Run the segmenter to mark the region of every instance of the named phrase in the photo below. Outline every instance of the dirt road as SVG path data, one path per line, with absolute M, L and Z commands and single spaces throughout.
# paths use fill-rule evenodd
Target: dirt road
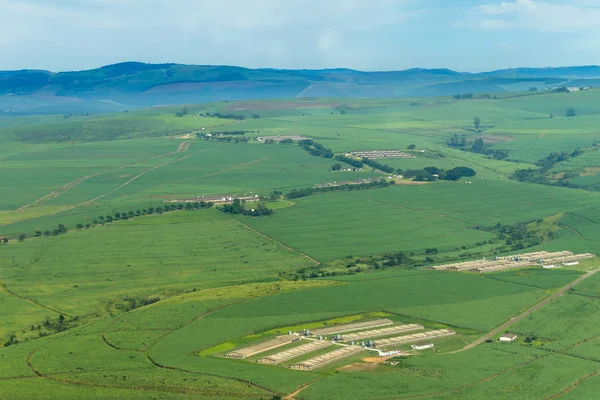
M 596 273 L 600 271 L 600 267 L 588 272 L 557 291 L 557 292 L 535 304 L 496 328 L 475 341 L 456 351 L 447 353 L 444 354 L 451 354 L 463 351 L 468 350 L 505 331 L 510 327 L 528 316 L 532 313 L 540 309 L 565 293 L 573 287 L 592 276 Z

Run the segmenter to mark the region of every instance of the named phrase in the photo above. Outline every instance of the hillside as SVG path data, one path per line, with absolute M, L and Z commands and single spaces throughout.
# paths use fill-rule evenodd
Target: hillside
M 600 265 L 587 253 L 600 254 L 600 89 L 582 91 L 402 99 L 349 99 L 315 98 L 218 102 L 159 107 L 100 115 L 31 115 L 0 118 L 0 293 L 0 399 L 25 399 L 296 400 L 395 399 L 494 400 L 595 399 L 600 389 Z M 499 341 L 505 333 L 517 335 L 513 342 Z M 330 71 L 338 79 L 355 71 Z M 457 74 L 441 70 L 438 74 L 454 80 Z M 558 258 L 549 252 L 585 256 Z
M 109 112 L 160 105 L 229 100 L 306 97 L 367 98 L 396 98 L 446 96 L 464 93 L 476 94 L 527 91 L 530 87 L 545 88 L 569 84 L 597 86 L 600 75 L 600 67 L 522 68 L 473 74 L 441 69 L 412 69 L 401 71 L 382 71 L 366 72 L 347 69 L 303 70 L 253 69 L 231 66 L 207 66 L 172 64 L 148 64 L 136 62 L 126 62 L 90 70 L 58 73 L 38 70 L 0 71 L 0 109 L 5 114 L 31 114 L 66 113 L 71 114 Z

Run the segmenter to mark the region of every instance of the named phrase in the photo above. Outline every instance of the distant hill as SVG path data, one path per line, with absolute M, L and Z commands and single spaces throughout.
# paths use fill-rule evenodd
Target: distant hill
M 3 114 L 20 113 L 62 113 L 109 112 L 158 105 L 245 99 L 309 97 L 351 97 L 364 98 L 387 97 L 427 97 L 471 93 L 475 94 L 524 91 L 534 86 L 540 89 L 568 84 L 599 86 L 600 66 L 547 68 L 520 68 L 494 71 L 475 74 L 458 72 L 446 69 L 412 69 L 401 71 L 366 72 L 346 69 L 302 70 L 253 69 L 231 66 L 185 65 L 177 64 L 149 64 L 137 62 L 126 62 L 90 70 L 58 73 L 38 70 L 0 71 L 0 110 Z

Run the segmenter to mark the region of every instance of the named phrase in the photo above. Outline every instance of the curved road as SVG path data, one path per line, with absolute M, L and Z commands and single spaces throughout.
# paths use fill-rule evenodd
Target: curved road
M 592 276 L 596 273 L 600 271 L 600 267 L 588 272 L 557 291 L 557 292 L 535 304 L 494 329 L 475 341 L 460 349 L 452 352 L 444 353 L 447 354 L 452 354 L 471 349 L 472 348 L 490 339 L 496 335 L 504 331 L 509 327 L 526 317 L 533 312 L 537 311 L 565 293 L 574 286 L 578 284 Z

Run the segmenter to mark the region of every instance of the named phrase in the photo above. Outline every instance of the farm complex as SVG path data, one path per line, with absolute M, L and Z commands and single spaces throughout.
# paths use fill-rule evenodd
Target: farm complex
M 392 159 L 394 158 L 407 159 L 416 158 L 415 154 L 404 151 L 398 150 L 371 150 L 367 151 L 353 151 L 345 155 L 349 156 L 370 159 L 384 159 L 388 158 Z
M 545 268 L 557 268 L 563 266 L 571 266 L 576 265 L 582 260 L 594 258 L 594 254 L 587 253 L 579 254 L 575 254 L 569 251 L 552 252 L 540 251 L 509 256 L 499 257 L 489 260 L 480 260 L 456 263 L 430 267 L 428 269 L 440 271 L 464 271 L 482 273 L 486 273 L 533 266 L 542 266 Z
M 356 323 L 339 325 L 313 330 L 304 329 L 301 333 L 291 332 L 286 335 L 235 350 L 224 354 L 225 358 L 245 359 L 260 354 L 267 353 L 277 348 L 299 342 L 297 346 L 265 356 L 255 361 L 260 364 L 275 365 L 281 365 L 294 360 L 300 360 L 288 366 L 292 370 L 311 371 L 342 360 L 364 351 L 375 352 L 379 355 L 394 354 L 401 354 L 398 346 L 443 338 L 455 335 L 454 331 L 447 329 L 408 334 L 416 331 L 424 330 L 424 326 L 419 324 L 401 324 L 397 325 L 389 319 L 379 319 Z M 311 355 L 312 353 L 319 352 L 332 346 L 336 348 L 323 354 Z M 421 348 L 408 348 L 404 351 L 417 350 Z M 372 342 L 372 338 L 382 338 Z M 396 349 L 389 352 L 390 346 Z M 402 336 L 393 336 L 399 334 L 407 334 Z
M 379 74 L 376 90 L 388 99 L 311 97 L 360 94 L 341 90 L 338 82 L 350 79 L 351 71 L 329 70 L 322 81 L 303 82 L 317 72 L 306 70 L 290 81 L 289 90 L 302 89 L 300 96 L 281 101 L 271 98 L 275 82 L 288 78 L 283 72 L 259 71 L 264 79 L 256 85 L 266 100 L 234 100 L 237 80 L 254 75 L 249 70 L 228 69 L 221 75 L 210 65 L 195 73 L 188 67 L 129 65 L 92 72 L 79 71 L 65 89 L 60 107 L 50 107 L 51 95 L 30 96 L 21 109 L 0 119 L 0 399 L 252 400 L 379 400 L 402 399 L 459 400 L 597 400 L 600 386 L 600 258 L 600 202 L 600 90 L 528 92 L 530 85 L 560 86 L 563 76 L 514 82 L 519 71 L 477 76 L 475 84 L 461 89 L 447 71 L 418 71 L 417 76 L 442 77 L 444 83 L 418 91 L 444 90 L 444 97 L 404 99 L 397 95 L 416 91 L 387 83 L 394 74 Z M 143 67 L 143 77 L 122 76 L 143 91 L 147 77 L 169 77 L 169 84 L 156 87 L 170 93 L 192 78 L 205 78 L 186 98 L 204 99 L 213 83 L 232 96 L 228 101 L 170 106 L 153 100 L 153 88 L 136 103 L 161 106 L 138 110 L 132 106 L 112 114 L 87 113 L 84 105 L 92 101 L 98 108 L 124 106 L 104 101 L 99 93 L 80 103 L 68 100 L 74 91 L 87 90 L 89 82 Z M 15 108 L 21 95 L 0 95 L 5 108 Z M 55 85 L 66 79 L 63 74 L 35 74 Z M 56 111 L 57 115 L 30 115 L 33 106 Z M 0 73 L 1 83 L 27 72 Z M 480 94 L 499 83 L 504 90 Z M 118 92 L 116 76 L 106 88 Z M 598 67 L 589 76 L 600 76 Z

